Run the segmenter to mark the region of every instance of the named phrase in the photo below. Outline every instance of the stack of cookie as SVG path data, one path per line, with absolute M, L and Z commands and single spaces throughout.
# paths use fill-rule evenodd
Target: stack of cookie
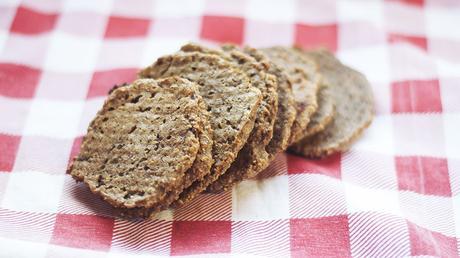
M 80 152 L 69 168 L 69 172 L 76 180 L 85 182 L 92 192 L 100 196 L 118 210 L 122 216 L 135 217 L 151 217 L 161 210 L 180 207 L 204 191 L 217 192 L 226 190 L 242 180 L 253 177 L 266 168 L 278 153 L 287 149 L 297 154 L 310 158 L 320 158 L 333 153 L 347 150 L 351 144 L 371 122 L 373 117 L 373 99 L 369 84 L 362 74 L 341 64 L 333 55 L 325 50 L 303 51 L 297 48 L 277 47 L 258 49 L 225 45 L 218 49 L 212 49 L 195 44 L 186 44 L 176 53 L 159 58 L 155 63 L 139 72 L 139 79 L 130 84 L 116 87 L 111 91 L 103 107 L 91 123 L 82 144 Z

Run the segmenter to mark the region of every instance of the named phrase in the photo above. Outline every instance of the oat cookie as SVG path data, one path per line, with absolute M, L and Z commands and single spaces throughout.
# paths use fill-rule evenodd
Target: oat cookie
M 181 52 L 160 58 L 152 65 L 141 71 L 139 77 L 158 78 L 175 75 L 188 79 L 198 84 L 200 93 L 206 103 L 211 114 L 211 126 L 214 131 L 213 138 L 213 158 L 215 162 L 211 169 L 210 174 L 206 175 L 202 180 L 196 181 L 189 187 L 182 192 L 179 199 L 173 203 L 174 208 L 180 206 L 193 198 L 226 171 L 246 142 L 254 126 L 255 116 L 261 101 L 261 92 L 250 84 L 248 76 L 237 68 L 234 64 L 216 55 L 196 52 L 185 53 Z
M 268 68 L 267 73 L 271 74 L 277 78 L 277 84 L 278 106 L 274 128 L 273 136 L 269 143 L 264 147 L 266 155 L 256 163 L 245 163 L 243 162 L 232 164 L 232 167 L 239 168 L 246 168 L 246 172 L 234 173 L 222 176 L 218 180 L 207 189 L 212 192 L 218 192 L 229 189 L 233 185 L 247 178 L 253 177 L 267 167 L 278 152 L 284 151 L 287 147 L 292 125 L 295 119 L 296 115 L 295 103 L 290 82 L 283 70 L 269 60 L 267 56 L 257 49 L 249 47 L 245 47 L 243 51 L 254 58 L 259 62 L 265 64 Z M 241 169 L 240 171 L 245 171 Z
M 273 62 L 285 70 L 291 83 L 296 103 L 296 108 L 297 112 L 295 121 L 291 130 L 290 143 L 296 142 L 297 140 L 301 139 L 309 122 L 312 115 L 316 110 L 318 106 L 316 98 L 320 83 L 321 77 L 317 72 L 317 65 L 307 57 L 293 48 L 287 47 L 272 47 L 270 48 L 261 49 L 270 59 Z
M 209 116 L 204 102 L 198 91 L 198 86 L 189 81 L 175 77 L 157 81 L 150 79 L 140 79 L 127 86 L 114 89 L 95 118 L 90 124 L 87 134 L 83 140 L 80 153 L 73 161 L 68 171 L 76 180 L 85 182 L 93 193 L 99 195 L 113 206 L 126 209 L 139 207 L 160 210 L 173 195 L 177 198 L 184 185 L 207 173 L 213 163 L 211 154 L 212 146 L 212 131 L 209 125 Z
M 374 114 L 374 106 L 373 95 L 369 83 L 364 75 L 344 65 L 329 52 L 325 50 L 309 51 L 308 55 L 318 63 L 320 71 L 323 75 L 325 83 L 329 84 L 335 101 L 336 113 L 332 122 L 328 125 L 324 131 L 304 139 L 289 148 L 292 152 L 309 157 L 322 157 L 337 152 L 346 151 L 354 140 L 362 134 L 363 130 L 369 126 L 372 121 Z
M 238 65 L 239 69 L 248 75 L 251 84 L 260 90 L 262 94 L 262 101 L 257 112 L 254 127 L 246 143 L 239 153 L 237 157 L 228 170 L 222 175 L 212 184 L 208 188 L 209 191 L 214 191 L 224 185 L 228 185 L 236 178 L 246 178 L 261 171 L 267 162 L 269 156 L 266 150 L 266 146 L 271 140 L 278 107 L 277 84 L 276 77 L 268 72 L 269 64 L 266 60 L 257 60 L 236 47 L 232 45 L 224 45 L 222 48 L 223 51 L 210 49 L 196 44 L 187 44 L 180 49 L 183 51 L 209 53 L 218 55 Z
M 312 116 L 308 125 L 305 132 L 304 137 L 308 137 L 317 133 L 324 130 L 332 121 L 335 113 L 335 106 L 334 101 L 330 87 L 326 84 L 323 84 L 319 89 L 317 97 L 318 107 L 316 111 Z

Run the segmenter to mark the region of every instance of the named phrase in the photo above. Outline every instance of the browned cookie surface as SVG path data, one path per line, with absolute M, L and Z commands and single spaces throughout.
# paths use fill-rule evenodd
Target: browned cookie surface
M 297 112 L 295 121 L 291 130 L 290 143 L 295 142 L 300 139 L 303 135 L 312 115 L 316 110 L 318 106 L 316 98 L 320 83 L 321 78 L 317 71 L 317 65 L 312 60 L 293 48 L 287 47 L 270 47 L 272 48 L 261 49 L 270 59 L 274 63 L 285 70 L 291 83 L 294 96 L 296 103 L 296 110 Z
M 276 91 L 277 87 L 276 77 L 268 73 L 267 74 L 268 64 L 260 62 L 231 45 L 227 45 L 223 46 L 222 51 L 208 48 L 194 43 L 189 43 L 180 48 L 185 52 L 198 52 L 218 55 L 219 56 L 233 63 L 240 70 L 247 75 L 252 86 L 260 90 L 262 95 L 262 100 L 256 114 L 256 118 L 253 130 L 247 142 L 247 146 L 257 142 L 260 147 L 260 145 L 265 145 L 271 140 L 273 133 L 273 125 L 276 118 L 278 104 Z
M 328 125 L 324 131 L 306 138 L 291 146 L 289 149 L 295 153 L 309 157 L 322 157 L 333 153 L 347 150 L 353 142 L 372 121 L 374 114 L 374 106 L 373 95 L 369 83 L 364 75 L 340 63 L 330 52 L 323 50 L 307 52 L 319 65 L 320 72 L 323 74 L 324 81 L 330 86 L 331 92 L 335 102 L 335 107 L 336 113 L 332 122 Z
M 141 79 L 129 85 L 113 90 L 94 120 L 90 124 L 87 135 L 83 139 L 80 153 L 73 161 L 68 171 L 74 178 L 87 184 L 91 191 L 99 195 L 113 206 L 121 208 L 147 207 L 155 209 L 162 206 L 172 194 L 177 197 L 184 185 L 209 171 L 213 162 L 211 157 L 212 143 L 212 132 L 208 122 L 208 114 L 203 100 L 198 91 L 198 87 L 189 81 L 178 78 L 168 78 L 163 80 Z
M 318 107 L 316 111 L 311 118 L 309 124 L 308 123 L 304 137 L 307 137 L 317 133 L 323 130 L 332 122 L 335 112 L 334 97 L 333 99 L 332 93 L 330 88 L 328 84 L 323 84 L 319 90 L 317 95 Z
M 252 85 L 260 90 L 262 94 L 262 101 L 257 112 L 256 118 L 253 130 L 246 143 L 239 153 L 237 157 L 228 170 L 222 175 L 212 184 L 207 189 L 211 191 L 229 186 L 236 178 L 246 178 L 256 174 L 261 171 L 268 162 L 269 155 L 265 148 L 272 138 L 274 125 L 278 107 L 277 82 L 276 77 L 268 72 L 269 66 L 268 60 L 257 60 L 236 47 L 231 45 L 224 45 L 222 48 L 223 51 L 210 49 L 196 44 L 187 44 L 180 49 L 183 51 L 195 51 L 215 54 L 233 62 L 238 66 L 240 70 L 247 74 Z
M 273 136 L 269 143 L 265 146 L 263 146 L 264 149 L 262 158 L 256 163 L 246 163 L 242 160 L 231 165 L 235 168 L 235 172 L 220 177 L 218 181 L 211 185 L 208 190 L 213 192 L 217 192 L 228 189 L 233 185 L 243 180 L 243 179 L 252 177 L 266 168 L 277 153 L 286 149 L 288 144 L 292 125 L 296 115 L 295 103 L 290 83 L 282 69 L 270 61 L 267 56 L 257 49 L 246 47 L 243 51 L 261 63 L 268 67 L 267 73 L 276 77 L 277 84 L 278 106 L 274 127 Z
M 180 197 L 173 205 L 177 207 L 193 198 L 226 171 L 246 142 L 254 126 L 255 117 L 261 100 L 261 94 L 259 90 L 251 85 L 248 76 L 240 70 L 232 63 L 216 55 L 196 52 L 184 53 L 179 53 L 160 58 L 151 66 L 140 72 L 140 77 L 158 78 L 175 75 L 188 79 L 198 84 L 200 93 L 206 103 L 211 114 L 211 125 L 213 129 L 213 158 L 215 162 L 210 173 L 201 180 L 195 182 L 181 193 Z

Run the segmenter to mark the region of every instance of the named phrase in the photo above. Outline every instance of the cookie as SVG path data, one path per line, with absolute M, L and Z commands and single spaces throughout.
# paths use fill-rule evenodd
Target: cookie
M 329 85 L 323 84 L 319 89 L 317 97 L 318 107 L 316 111 L 311 118 L 303 135 L 304 138 L 315 134 L 323 130 L 330 124 L 333 119 L 335 112 L 334 98 L 333 98 L 331 90 Z
M 257 49 L 249 47 L 245 47 L 243 51 L 258 61 L 268 67 L 267 73 L 276 77 L 277 85 L 278 105 L 274 127 L 273 137 L 267 145 L 263 146 L 264 154 L 257 163 L 247 163 L 241 162 L 232 164 L 232 167 L 241 169 L 235 169 L 240 172 L 236 172 L 222 176 L 208 188 L 208 191 L 213 192 L 218 192 L 229 189 L 235 184 L 247 178 L 250 178 L 256 175 L 268 166 L 275 156 L 278 153 L 285 150 L 288 144 L 292 125 L 296 116 L 295 102 L 290 83 L 286 75 L 282 69 L 270 61 L 267 56 Z
M 197 52 L 214 54 L 232 62 L 244 73 L 248 76 L 251 84 L 261 91 L 262 97 L 261 103 L 257 111 L 254 127 L 248 140 L 246 145 L 251 145 L 256 142 L 258 146 L 268 144 L 272 137 L 273 133 L 273 126 L 276 118 L 278 99 L 276 90 L 277 86 L 276 77 L 265 72 L 268 68 L 268 64 L 260 62 L 231 45 L 224 45 L 221 51 L 207 48 L 197 44 L 190 43 L 183 46 L 181 50 L 185 52 Z
M 286 47 L 273 47 L 269 48 L 261 49 L 270 59 L 274 63 L 285 70 L 292 85 L 292 89 L 296 103 L 296 118 L 291 130 L 290 143 L 295 142 L 302 138 L 303 135 L 312 115 L 316 110 L 318 106 L 316 98 L 317 93 L 320 84 L 321 78 L 317 71 L 317 65 L 306 56 L 292 48 Z
M 180 51 L 179 53 L 159 58 L 156 62 L 139 73 L 139 77 L 158 78 L 175 75 L 188 79 L 198 84 L 200 93 L 206 103 L 211 114 L 211 126 L 214 131 L 213 138 L 213 158 L 215 162 L 210 173 L 201 180 L 196 181 L 181 193 L 179 199 L 173 203 L 174 208 L 180 206 L 192 199 L 225 172 L 236 157 L 238 153 L 246 142 L 253 128 L 256 114 L 261 101 L 261 92 L 250 84 L 248 76 L 237 68 L 234 64 L 216 55 L 196 52 L 185 53 Z
M 374 102 L 372 92 L 369 83 L 364 75 L 344 65 L 329 52 L 325 50 L 309 51 L 308 55 L 318 63 L 320 71 L 323 75 L 324 82 L 330 86 L 331 92 L 335 103 L 336 111 L 333 121 L 321 132 L 310 137 L 304 139 L 288 148 L 293 152 L 308 157 L 319 158 L 337 152 L 345 151 L 349 149 L 352 142 L 362 134 L 363 130 L 369 126 L 372 121 L 374 114 Z
M 266 150 L 266 146 L 271 140 L 273 133 L 273 127 L 276 117 L 278 107 L 277 84 L 276 77 L 269 73 L 267 73 L 269 66 L 268 62 L 257 60 L 243 52 L 233 45 L 223 45 L 222 51 L 210 49 L 196 44 L 187 44 L 180 49 L 183 51 L 195 51 L 216 54 L 238 65 L 239 69 L 248 75 L 251 84 L 260 90 L 262 94 L 262 100 L 256 115 L 254 127 L 246 143 L 239 153 L 235 160 L 227 171 L 208 187 L 208 191 L 213 191 L 231 183 L 233 178 L 245 178 L 255 174 L 261 171 L 261 167 L 267 163 L 268 155 Z
M 270 158 L 280 152 L 285 150 L 288 146 L 291 133 L 291 129 L 297 114 L 295 98 L 294 97 L 292 87 L 287 75 L 283 69 L 269 60 L 268 56 L 261 51 L 257 49 L 249 47 L 245 47 L 244 52 L 250 55 L 260 62 L 267 63 L 269 64 L 268 73 L 276 77 L 277 84 L 278 106 L 274 127 L 273 136 L 266 148 Z
M 89 126 L 87 134 L 83 140 L 80 153 L 73 161 L 68 171 L 76 180 L 85 182 L 93 193 L 97 194 L 113 206 L 121 209 L 142 208 L 160 210 L 172 199 L 176 199 L 184 186 L 209 172 L 212 164 L 212 132 L 209 122 L 209 115 L 205 104 L 199 93 L 197 85 L 187 80 L 176 77 L 157 81 L 150 79 L 140 79 L 127 86 L 120 87 L 113 90 L 99 112 Z

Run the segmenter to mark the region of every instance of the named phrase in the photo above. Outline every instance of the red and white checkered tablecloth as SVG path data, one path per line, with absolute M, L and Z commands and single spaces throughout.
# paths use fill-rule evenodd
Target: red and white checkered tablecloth
M 460 221 L 460 0 L 360 1 L 181 0 L 92 1 L 0 0 L 0 257 L 124 257 L 180 255 L 286 257 L 396 257 L 419 256 L 459 257 Z M 259 47 L 298 44 L 304 47 L 325 46 L 336 52 L 343 62 L 363 72 L 371 82 L 375 94 L 377 115 L 372 125 L 349 152 L 316 161 L 282 153 L 256 180 L 245 181 L 231 191 L 218 195 L 204 194 L 181 210 L 163 212 L 158 220 L 128 221 L 112 217 L 111 208 L 94 196 L 81 184 L 76 184 L 65 172 L 70 157 L 76 153 L 88 124 L 102 104 L 108 90 L 113 84 L 132 81 L 138 69 L 153 62 L 158 56 L 176 51 L 180 45 L 188 41 L 231 42 Z

